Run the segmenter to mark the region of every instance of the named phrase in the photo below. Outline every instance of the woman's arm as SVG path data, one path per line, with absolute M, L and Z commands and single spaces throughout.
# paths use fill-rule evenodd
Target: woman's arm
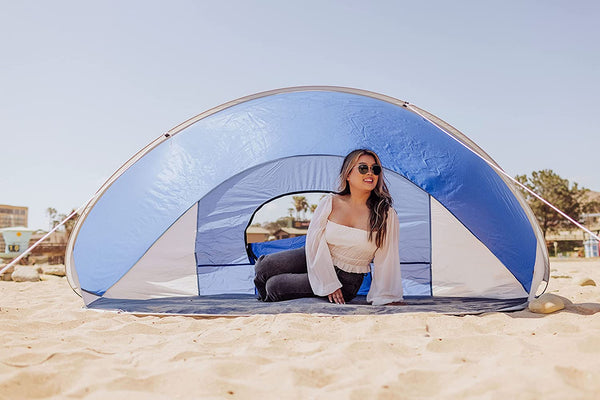
M 326 195 L 320 202 L 314 214 L 308 229 L 305 248 L 307 264 L 308 275 L 312 290 L 317 296 L 327 296 L 333 293 L 342 286 L 336 275 L 328 246 L 325 239 L 325 231 L 328 217 L 332 210 L 332 199 L 333 195 Z
M 398 217 L 394 209 L 390 208 L 388 212 L 386 238 L 383 246 L 376 250 L 373 263 L 371 287 L 367 296 L 367 301 L 372 302 L 373 305 L 381 305 L 395 302 L 399 302 L 403 300 L 403 293 L 400 264 L 399 251 L 399 222 Z

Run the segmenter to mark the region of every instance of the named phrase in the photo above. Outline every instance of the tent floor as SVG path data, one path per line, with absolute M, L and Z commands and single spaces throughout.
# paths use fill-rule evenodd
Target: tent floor
M 414 312 L 433 312 L 456 315 L 477 314 L 486 312 L 503 311 L 512 311 L 524 309 L 527 304 L 527 298 L 509 299 L 492 299 L 448 297 L 406 297 L 404 306 L 372 306 L 366 302 L 366 296 L 358 296 L 352 301 L 344 305 L 332 304 L 322 298 L 306 298 L 273 303 L 267 303 L 259 301 L 252 295 L 222 295 L 185 297 L 177 297 L 143 300 L 135 300 L 100 298 L 88 305 L 90 309 L 110 310 L 138 314 L 169 314 L 192 315 L 231 316 L 243 316 L 260 314 L 302 313 L 326 315 L 353 315 L 390 314 Z

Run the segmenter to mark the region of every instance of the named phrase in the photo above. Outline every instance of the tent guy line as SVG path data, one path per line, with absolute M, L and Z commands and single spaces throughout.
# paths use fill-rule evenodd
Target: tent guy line
M 0 275 L 17 263 L 24 257 L 45 240 L 54 232 L 67 222 L 70 219 L 76 215 L 84 209 L 89 202 L 93 200 L 96 195 L 95 193 L 90 199 L 77 209 L 75 210 L 62 221 L 58 224 L 51 230 L 32 245 L 21 254 L 0 270 Z
M 600 237 L 584 226 L 576 221 L 561 210 L 529 188 L 524 185 L 507 173 L 501 168 L 499 166 L 483 157 L 472 149 L 467 146 L 448 132 L 443 127 L 438 125 L 439 128 L 447 135 L 468 150 L 480 158 L 490 166 L 517 185 L 550 207 L 562 216 L 600 242 Z M 431 121 L 417 109 L 408 104 L 407 107 L 428 121 Z

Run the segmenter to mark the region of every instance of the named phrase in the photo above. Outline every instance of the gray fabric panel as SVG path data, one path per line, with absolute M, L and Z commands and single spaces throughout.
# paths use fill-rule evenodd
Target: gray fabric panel
M 455 315 L 477 314 L 496 311 L 525 309 L 528 299 L 494 299 L 439 297 L 406 297 L 404 306 L 371 306 L 366 301 L 366 296 L 359 296 L 349 303 L 344 305 L 332 304 L 322 298 L 306 298 L 274 303 L 266 303 L 258 300 L 252 295 L 219 295 L 215 296 L 189 297 L 185 298 L 169 298 L 146 300 L 126 300 L 101 298 L 88 305 L 87 308 L 128 312 L 136 314 L 169 314 L 243 316 L 261 314 L 299 313 L 314 314 L 339 315 L 366 315 L 389 314 L 416 312 L 434 312 Z

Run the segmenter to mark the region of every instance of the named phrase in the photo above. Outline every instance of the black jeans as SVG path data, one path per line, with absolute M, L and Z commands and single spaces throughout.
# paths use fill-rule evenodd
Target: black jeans
M 299 298 L 315 296 L 309 282 L 306 263 L 305 249 L 301 248 L 260 256 L 255 265 L 255 277 L 254 282 L 258 292 L 259 300 L 270 302 L 289 300 Z M 350 301 L 355 297 L 363 281 L 364 273 L 350 273 L 335 267 L 336 274 L 342 286 L 341 290 L 345 301 Z

